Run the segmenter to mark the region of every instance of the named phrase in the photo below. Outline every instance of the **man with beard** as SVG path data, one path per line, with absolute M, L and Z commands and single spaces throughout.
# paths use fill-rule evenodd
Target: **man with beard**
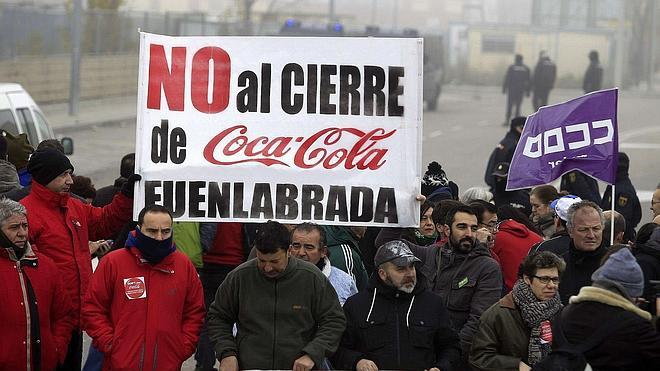
M 461 343 L 464 364 L 460 369 L 468 369 L 467 360 L 472 338 L 476 331 L 481 314 L 500 299 L 503 286 L 502 273 L 498 264 L 491 256 L 487 246 L 477 242 L 476 235 L 478 224 L 475 211 L 467 205 L 459 205 L 450 210 L 446 216 L 445 227 L 449 234 L 448 242 L 442 246 L 434 245 L 426 247 L 413 244 L 405 241 L 415 256 L 420 259 L 419 270 L 422 276 L 426 277 L 427 283 L 430 289 L 441 296 L 448 310 L 453 329 L 458 332 Z M 384 229 L 379 238 L 383 243 L 397 238 L 397 231 L 392 229 Z
M 381 369 L 445 371 L 455 370 L 460 356 L 458 335 L 449 325 L 449 316 L 442 298 L 431 292 L 427 287 L 424 279 L 419 279 L 414 264 L 420 262 L 403 241 L 395 240 L 382 245 L 378 250 L 374 259 L 376 270 L 369 280 L 367 289 L 349 298 L 344 306 L 344 310 L 347 320 L 347 327 L 338 350 L 333 359 L 333 365 L 340 369 L 363 371 L 374 371 Z

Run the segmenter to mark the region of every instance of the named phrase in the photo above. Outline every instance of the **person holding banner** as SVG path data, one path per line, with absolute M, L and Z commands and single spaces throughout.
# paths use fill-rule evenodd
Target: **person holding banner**
M 215 300 L 208 311 L 208 330 L 211 341 L 215 344 L 215 350 L 222 371 L 237 371 L 241 369 L 292 369 L 296 371 L 306 371 L 323 367 L 325 359 L 335 352 L 347 323 L 336 293 L 328 278 L 314 265 L 299 259 L 289 257 L 290 234 L 286 227 L 276 221 L 269 221 L 260 227 L 255 238 L 256 258 L 245 262 L 228 274 L 216 293 Z M 232 333 L 235 323 L 237 328 L 236 336 Z
M 73 167 L 70 161 L 63 153 L 53 149 L 43 149 L 33 153 L 27 166 L 33 180 L 30 194 L 20 201 L 28 211 L 28 220 L 30 227 L 28 240 L 39 247 L 39 251 L 50 258 L 56 263 L 59 273 L 67 284 L 68 292 L 76 313 L 76 320 L 66 359 L 60 370 L 80 370 L 82 355 L 82 335 L 79 322 L 82 298 L 86 293 L 92 272 L 89 241 L 103 239 L 116 233 L 132 218 L 134 184 L 141 178 L 136 174 L 131 175 L 119 194 L 114 197 L 112 203 L 102 208 L 86 204 L 70 195 Z

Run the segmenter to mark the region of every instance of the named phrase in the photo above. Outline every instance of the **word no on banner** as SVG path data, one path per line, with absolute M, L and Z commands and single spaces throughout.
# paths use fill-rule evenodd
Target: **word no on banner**
M 414 197 L 420 193 L 422 113 L 422 39 L 235 37 L 171 37 L 140 32 L 140 51 L 136 146 L 136 169 L 143 177 L 136 190 L 135 215 L 147 204 L 161 204 L 171 209 L 176 219 L 182 221 L 228 221 L 251 222 L 273 219 L 286 223 L 310 222 L 341 225 L 416 226 L 419 220 L 419 206 Z

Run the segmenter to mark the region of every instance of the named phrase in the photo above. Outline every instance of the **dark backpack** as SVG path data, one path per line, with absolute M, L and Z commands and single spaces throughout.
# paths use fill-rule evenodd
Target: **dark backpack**
M 579 344 L 571 344 L 566 338 L 560 322 L 561 314 L 555 318 L 556 324 L 557 334 L 553 334 L 557 337 L 559 347 L 555 349 L 546 357 L 532 367 L 532 371 L 584 371 L 587 365 L 587 360 L 583 354 L 593 349 L 602 342 L 615 330 L 620 327 L 620 323 L 616 321 L 606 321 L 585 343 Z

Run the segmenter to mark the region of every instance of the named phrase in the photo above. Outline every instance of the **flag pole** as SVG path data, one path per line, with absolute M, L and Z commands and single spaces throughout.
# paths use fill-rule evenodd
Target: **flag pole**
M 616 196 L 615 188 L 615 184 L 612 184 L 611 201 L 611 215 L 610 236 L 610 246 L 613 246 L 614 242 L 615 230 L 614 232 L 615 216 L 615 194 Z

